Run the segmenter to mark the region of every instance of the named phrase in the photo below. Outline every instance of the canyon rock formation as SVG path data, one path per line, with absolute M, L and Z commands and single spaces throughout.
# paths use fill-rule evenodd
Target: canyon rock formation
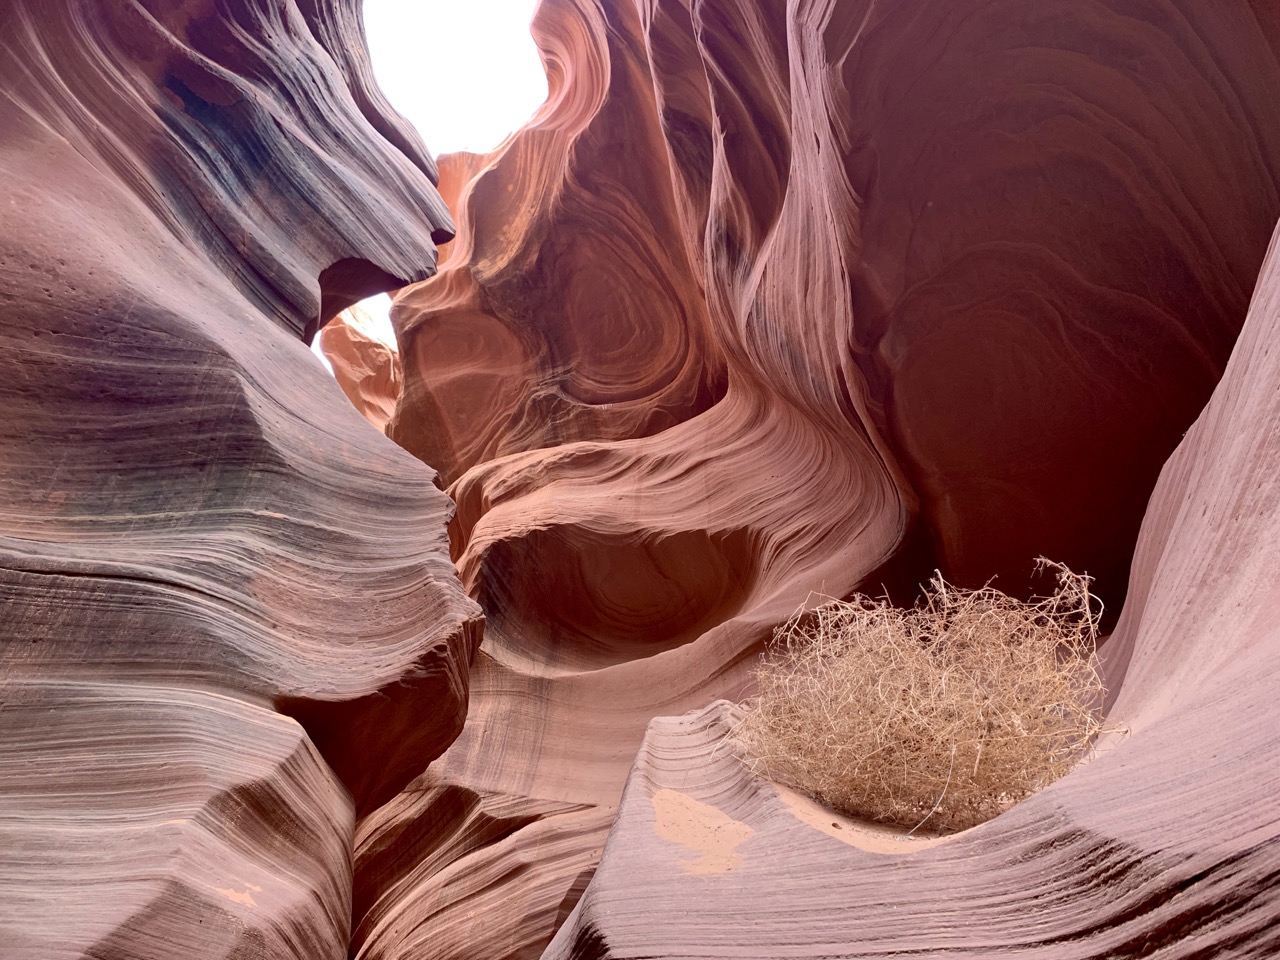
M 547 105 L 495 154 L 434 161 L 373 87 L 355 0 L 9 0 L 0 9 L 0 166 L 10 190 L 0 209 L 0 405 L 0 950 L 24 960 L 539 958 L 852 956 L 1269 957 L 1277 951 L 1276 674 L 1280 261 L 1273 252 L 1249 308 L 1280 206 L 1280 15 L 1264 0 L 954 0 L 542 0 L 534 26 L 551 81 Z M 849 823 L 744 771 L 728 728 L 771 629 L 815 598 L 881 587 L 902 600 L 936 566 L 952 581 L 1025 591 L 1038 553 L 1091 573 L 1120 619 L 1106 649 L 1113 732 L 1089 764 L 995 821 L 943 841 L 905 839 Z M 321 334 L 337 383 L 305 348 L 329 319 L 371 292 L 403 287 L 394 309 L 400 358 L 345 323 Z
M 7 195 L 0 207 L 0 359 L 6 372 L 0 402 L 0 954 L 15 960 L 186 958 L 346 958 L 349 940 L 354 816 L 393 795 L 451 741 L 466 715 L 466 666 L 479 639 L 479 610 L 464 595 L 448 556 L 445 529 L 452 508 L 429 469 L 364 424 L 303 343 L 322 321 L 363 295 L 426 277 L 453 225 L 433 186 L 434 162 L 372 86 L 356 3 L 325 0 L 100 3 L 77 0 L 8 0 L 0 9 L 0 163 Z
M 395 345 L 383 342 L 373 330 L 373 321 L 369 314 L 358 306 L 352 306 L 326 325 L 318 336 L 321 352 L 329 364 L 335 379 L 357 411 L 378 429 L 383 430 L 393 414 L 402 388 L 402 373 L 398 349 Z
M 394 312 L 406 385 L 387 434 L 440 471 L 459 506 L 451 541 L 463 582 L 487 613 L 486 639 L 473 669 L 473 706 L 463 735 L 429 771 L 357 828 L 355 949 L 361 958 L 536 957 L 588 887 L 632 759 L 651 717 L 682 714 L 749 691 L 749 671 L 770 628 L 814 596 L 882 586 L 902 597 L 936 565 L 949 579 L 1026 591 L 1032 558 L 1042 553 L 1097 576 L 1097 589 L 1118 611 L 1145 505 L 1161 466 L 1210 396 L 1237 338 L 1280 206 L 1280 23 L 1266 4 L 1137 0 L 928 4 L 543 0 L 534 26 L 552 86 L 541 113 L 493 156 L 455 158 L 445 175 L 461 232 L 437 278 L 399 294 Z M 678 849 L 652 864 L 651 796 L 691 776 L 690 801 L 718 803 L 715 784 L 744 793 L 723 818 L 766 836 L 757 789 L 713 745 L 714 711 L 684 728 L 656 725 L 637 769 L 603 875 L 554 955 L 771 956 L 809 942 L 792 920 L 769 949 L 756 952 L 734 898 L 756 899 L 750 884 L 704 906 L 723 915 L 682 945 L 669 912 L 701 895 L 675 871 Z M 1062 796 L 1086 788 L 1069 785 L 978 837 L 995 879 L 972 896 L 992 898 L 1018 876 L 1006 859 L 1035 840 Z M 1196 845 L 1153 859 L 1148 828 L 1097 822 L 1134 842 L 1115 855 L 1139 872 L 1115 888 L 1122 897 Z M 1091 944 L 1139 943 L 1162 918 L 1131 897 L 1100 913 L 1098 923 L 1131 926 Z M 1003 928 L 974 943 L 1017 942 L 1034 918 L 1013 900 Z M 1079 782 L 1108 777 L 1107 796 L 1123 795 L 1123 751 Z M 951 940 L 925 932 L 910 944 L 945 952 Z M 890 935 L 848 952 L 897 948 Z M 1094 833 L 1055 857 L 1093 850 Z M 646 851 L 627 839 L 648 830 Z
M 723 703 L 681 719 L 655 720 L 640 752 L 600 869 L 546 958 L 827 957 L 833 943 L 842 957 L 900 954 L 957 957 L 1272 957 L 1280 954 L 1280 827 L 1274 799 L 1280 788 L 1280 706 L 1273 695 L 1280 662 L 1280 395 L 1280 243 L 1278 231 L 1240 340 L 1215 395 L 1161 473 L 1138 542 L 1128 603 L 1107 651 L 1112 697 L 1108 739 L 1091 762 L 996 819 L 938 843 L 904 840 L 869 831 L 750 775 L 731 747 L 733 712 Z M 742 922 L 743 899 L 750 901 L 750 922 Z

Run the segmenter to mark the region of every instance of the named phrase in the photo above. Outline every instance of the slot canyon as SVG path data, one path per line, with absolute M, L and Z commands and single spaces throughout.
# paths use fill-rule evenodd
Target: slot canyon
M 0 956 L 17 960 L 570 960 L 924 958 L 1268 960 L 1280 955 L 1280 85 L 1280 7 L 1262 0 L 541 0 L 531 27 L 549 79 L 547 103 L 493 153 L 434 155 L 376 87 L 357 0 L 0 0 L 0 305 L 0 937 Z M 732 733 L 773 630 L 816 598 L 881 592 L 904 604 L 936 569 L 952 583 L 1033 595 L 1038 555 L 1087 571 L 1107 606 L 1100 656 L 1107 689 L 1105 732 L 1076 770 L 990 821 L 950 836 L 914 840 L 847 820 L 751 771 Z M 372 338 L 347 308 L 389 290 L 398 350 Z M 423 83 L 441 97 L 465 97 L 468 78 L 431 75 L 432 37 L 422 37 Z

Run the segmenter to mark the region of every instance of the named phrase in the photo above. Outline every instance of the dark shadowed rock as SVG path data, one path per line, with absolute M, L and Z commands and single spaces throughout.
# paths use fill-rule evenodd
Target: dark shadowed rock
M 466 667 L 479 636 L 478 610 L 462 593 L 442 539 L 451 508 L 427 469 L 363 422 L 302 341 L 354 297 L 427 276 L 452 223 L 432 184 L 434 168 L 414 133 L 386 109 L 371 83 L 355 3 L 250 0 L 114 3 L 12 0 L 0 10 L 0 166 L 7 189 L 0 205 L 0 410 L 0 939 L 12 958 L 345 957 L 350 919 L 353 814 L 395 794 L 456 736 L 466 710 Z

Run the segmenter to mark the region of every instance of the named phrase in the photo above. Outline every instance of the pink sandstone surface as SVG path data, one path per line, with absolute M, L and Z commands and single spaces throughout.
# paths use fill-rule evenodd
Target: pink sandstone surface
M 988 905 L 966 941 L 958 911 L 927 928 L 883 930 L 875 944 L 818 923 L 812 912 L 847 909 L 812 885 L 758 913 L 770 885 L 789 890 L 788 867 L 769 867 L 783 840 L 719 886 L 681 879 L 678 850 L 653 839 L 651 797 L 690 778 L 690 801 L 721 804 L 712 786 L 763 796 L 717 748 L 717 712 L 689 722 L 704 733 L 678 739 L 669 722 L 650 731 L 598 884 L 588 886 L 648 721 L 750 693 L 750 670 L 771 628 L 813 596 L 884 586 L 901 598 L 936 565 L 950 579 L 1026 591 L 1033 556 L 1045 554 L 1092 573 L 1114 612 L 1122 605 L 1134 543 L 1157 473 L 1220 379 L 1280 210 L 1280 25 L 1267 5 L 1175 2 L 924 4 L 543 0 L 534 27 L 552 82 L 549 104 L 497 154 L 453 159 L 459 236 L 437 278 L 398 294 L 394 311 L 406 382 L 387 434 L 440 471 L 458 505 L 451 544 L 465 587 L 487 612 L 467 726 L 451 749 L 399 797 L 358 824 L 356 957 L 537 957 L 586 889 L 595 890 L 550 955 L 686 956 L 856 955 L 1019 942 L 1038 921 L 1016 891 L 1052 873 L 1019 872 L 1013 855 L 1054 843 L 1055 884 L 1092 883 L 1103 902 L 1109 867 L 1077 862 L 1034 805 L 981 837 L 993 873 L 971 895 Z M 1176 886 L 1184 876 L 1135 833 L 1134 869 L 1098 939 L 1061 940 L 1057 956 L 1097 956 L 1147 936 L 1174 953 L 1198 949 L 1161 941 L 1165 916 L 1126 896 L 1144 870 Z M 958 859 L 928 881 L 940 892 L 974 869 Z M 890 912 L 870 912 L 884 876 L 876 875 L 859 921 L 880 929 Z M 751 930 L 777 922 L 778 937 L 756 946 Z M 694 902 L 705 937 L 677 919 Z M 667 745 L 684 763 L 649 771 Z M 727 818 L 768 834 L 736 806 Z M 1045 926 L 1071 930 L 1069 919 L 1049 911 Z M 1127 790 L 1119 771 L 1100 797 Z M 1066 914 L 1094 901 L 1064 899 Z
M 1090 762 L 1000 817 L 940 842 L 888 841 L 749 774 L 732 747 L 733 707 L 722 702 L 680 719 L 654 720 L 638 756 L 597 874 L 546 954 L 546 960 L 601 958 L 898 956 L 1067 958 L 1269 958 L 1280 954 L 1280 707 L 1274 689 L 1280 662 L 1280 390 L 1280 235 L 1278 230 L 1240 340 L 1213 398 L 1161 472 L 1137 545 L 1128 603 L 1106 652 L 1112 698 L 1108 739 Z
M 542 0 L 534 27 L 549 73 L 549 103 L 497 153 L 434 161 L 373 86 L 355 0 L 10 0 L 0 7 L 0 165 L 10 189 L 0 208 L 0 405 L 0 953 L 26 960 L 813 957 L 1257 958 L 1280 954 L 1277 835 L 1277 407 L 1280 259 L 1264 260 L 1280 207 L 1280 14 L 1264 0 L 1016 0 L 882 3 L 868 0 Z M 883 587 L 902 600 L 935 565 L 952 580 L 1024 590 L 1037 553 L 1090 572 L 1120 618 L 1106 649 L 1113 734 L 1076 773 L 990 823 L 939 842 L 908 840 L 837 817 L 744 771 L 727 728 L 772 628 L 813 597 Z M 400 365 L 347 324 L 321 333 L 337 383 L 304 346 L 359 297 L 412 283 L 395 298 Z
M 0 7 L 0 305 L 0 359 L 6 372 L 0 394 L 0 956 L 14 960 L 346 957 L 352 898 L 351 845 L 356 814 L 395 794 L 453 739 L 466 713 L 466 667 L 479 636 L 479 611 L 461 590 L 444 541 L 451 506 L 423 465 L 368 428 L 302 341 L 353 299 L 430 275 L 437 242 L 453 233 L 430 156 L 372 86 L 357 5 L 349 0 L 88 3 L 80 0 L 9 0 Z

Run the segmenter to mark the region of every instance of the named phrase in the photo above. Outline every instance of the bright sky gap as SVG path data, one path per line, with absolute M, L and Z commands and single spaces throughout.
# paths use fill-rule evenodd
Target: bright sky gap
M 481 153 L 495 149 L 507 136 L 525 124 L 548 96 L 545 74 L 529 28 L 538 0 L 363 0 L 364 20 L 375 78 L 389 102 L 417 129 L 432 155 L 463 151 Z M 380 295 L 360 303 L 375 325 L 370 333 L 393 346 L 395 342 L 388 318 L 390 298 Z

